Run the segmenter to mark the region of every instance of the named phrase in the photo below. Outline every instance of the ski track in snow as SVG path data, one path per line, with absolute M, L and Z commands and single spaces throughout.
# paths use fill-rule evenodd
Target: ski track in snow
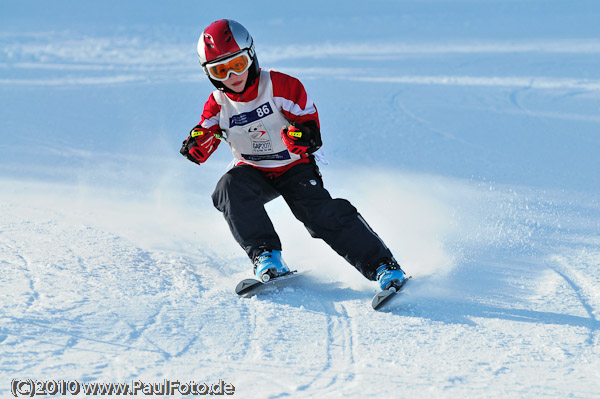
M 600 261 L 598 254 L 587 254 L 585 250 L 574 256 L 570 256 L 566 258 L 562 256 L 554 256 L 549 263 L 549 267 L 561 277 L 566 282 L 580 302 L 589 319 L 589 336 L 586 343 L 592 347 L 600 342 L 600 322 L 598 318 L 600 314 L 600 297 L 598 289 L 599 282 L 594 273 Z

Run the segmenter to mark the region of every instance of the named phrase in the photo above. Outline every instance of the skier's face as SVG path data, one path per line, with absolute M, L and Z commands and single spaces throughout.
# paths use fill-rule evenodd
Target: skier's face
M 229 89 L 237 93 L 242 92 L 245 88 L 248 77 L 249 71 L 247 70 L 240 75 L 238 75 L 231 73 L 229 78 L 222 83 Z

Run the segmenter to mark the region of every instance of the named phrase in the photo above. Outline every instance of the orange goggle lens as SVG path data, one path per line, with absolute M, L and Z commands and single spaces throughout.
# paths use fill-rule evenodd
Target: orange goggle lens
M 214 64 L 207 64 L 206 66 L 209 73 L 211 77 L 217 80 L 222 81 L 226 80 L 231 72 L 235 73 L 239 75 L 246 71 L 249 67 L 251 63 L 250 57 L 246 54 L 242 54 L 233 58 L 225 60 L 221 62 Z

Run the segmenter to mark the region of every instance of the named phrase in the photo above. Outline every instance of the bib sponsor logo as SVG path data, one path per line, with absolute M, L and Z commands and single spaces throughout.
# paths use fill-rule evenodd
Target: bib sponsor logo
M 265 153 L 272 152 L 272 145 L 270 141 L 262 142 L 258 142 L 254 141 L 252 142 L 253 152 L 256 153 Z
M 289 152 L 285 150 L 278 153 L 272 154 L 257 155 L 255 154 L 241 154 L 244 159 L 250 161 L 256 161 L 254 162 L 269 160 L 278 160 L 278 161 L 291 159 Z
M 258 121 L 245 128 L 250 136 L 252 143 L 252 149 L 253 153 L 262 154 L 272 152 L 273 148 L 270 136 L 266 130 L 266 128 L 262 121 Z
M 254 141 L 270 141 L 270 137 L 267 131 L 265 126 L 262 121 L 257 121 L 259 122 L 254 123 L 248 127 L 246 129 L 250 137 Z

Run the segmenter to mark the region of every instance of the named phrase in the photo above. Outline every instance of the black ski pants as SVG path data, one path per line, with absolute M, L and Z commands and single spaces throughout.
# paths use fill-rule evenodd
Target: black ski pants
M 377 234 L 373 231 L 351 203 L 344 199 L 333 199 L 325 188 L 316 164 L 312 162 L 297 165 L 277 178 L 269 179 L 260 171 L 252 166 L 242 165 L 234 167 L 224 174 L 218 183 L 212 195 L 214 205 L 224 216 L 235 239 L 252 259 L 265 250 L 282 250 L 281 242 L 265 209 L 264 204 L 281 195 L 297 219 L 303 223 L 312 237 L 322 239 L 333 249 L 355 267 L 369 280 L 375 280 L 375 269 L 382 259 L 392 258 L 392 254 Z

